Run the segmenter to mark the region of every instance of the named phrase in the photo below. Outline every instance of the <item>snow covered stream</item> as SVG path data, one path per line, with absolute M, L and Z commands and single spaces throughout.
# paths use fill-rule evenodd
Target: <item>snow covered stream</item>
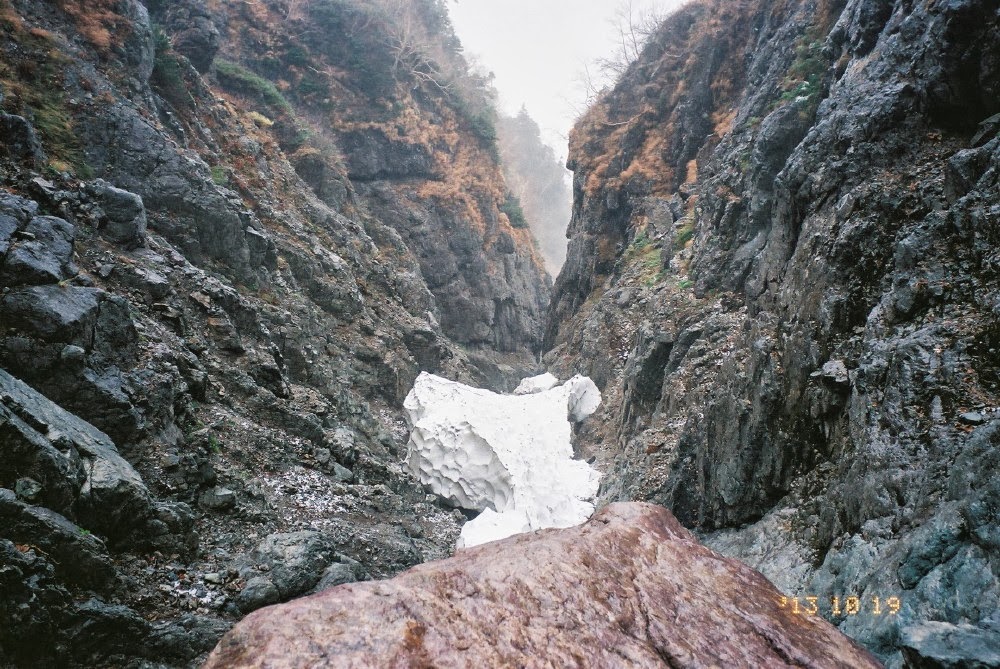
M 404 402 L 411 428 L 406 464 L 422 483 L 457 506 L 482 512 L 464 526 L 457 546 L 466 547 L 541 528 L 574 526 L 586 521 L 595 510 L 592 501 L 598 490 L 600 473 L 585 462 L 573 458 L 570 420 L 580 421 L 595 412 L 601 401 L 600 392 L 590 379 L 577 375 L 562 385 L 550 374 L 524 380 L 512 396 L 472 387 L 422 372 Z

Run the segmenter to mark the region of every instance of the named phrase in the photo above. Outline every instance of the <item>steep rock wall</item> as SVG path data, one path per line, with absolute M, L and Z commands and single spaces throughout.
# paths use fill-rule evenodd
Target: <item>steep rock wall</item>
M 137 662 L 190 667 L 243 613 L 338 583 L 389 574 L 450 551 L 463 518 L 402 470 L 406 436 L 401 403 L 421 369 L 500 389 L 534 368 L 549 283 L 529 239 L 498 209 L 507 193 L 489 145 L 453 94 L 407 70 L 394 71 L 383 23 L 347 34 L 337 23 L 369 2 L 183 2 L 3 0 L 0 11 L 0 366 L 9 376 L 0 400 L 0 666 L 122 666 Z M 453 156 L 461 156 L 468 176 L 458 195 L 440 190 L 453 182 Z M 422 35 L 430 46 L 454 39 L 441 24 Z M 358 34 L 370 42 L 346 55 L 336 51 Z
M 318 153 L 346 174 L 358 198 L 375 218 L 397 232 L 419 265 L 421 276 L 436 300 L 429 308 L 449 338 L 471 348 L 513 353 L 539 350 L 550 285 L 529 230 L 514 227 L 503 209 L 508 192 L 500 167 L 491 103 L 485 83 L 466 70 L 440 3 L 430 0 L 412 3 L 338 1 L 293 3 L 283 2 L 225 3 L 218 22 L 227 25 L 222 57 L 231 58 L 279 83 L 301 110 L 296 137 L 286 140 L 297 169 L 310 184 L 308 155 Z M 410 51 L 444 58 L 438 70 L 412 56 Z M 275 33 L 274 24 L 286 22 L 287 30 Z M 302 130 L 317 136 L 301 141 Z
M 1000 588 L 996 564 L 998 392 L 997 253 L 1000 140 L 995 139 L 1000 75 L 995 2 L 787 1 L 783 2 L 691 2 L 668 20 L 613 90 L 597 102 L 572 132 L 570 162 L 576 178 L 569 258 L 556 283 L 546 338 L 546 361 L 556 374 L 586 373 L 598 382 L 608 402 L 584 436 L 584 456 L 597 456 L 606 500 L 639 499 L 664 503 L 688 526 L 709 534 L 709 543 L 758 567 L 790 594 L 902 598 L 903 611 L 897 616 L 825 614 L 882 656 L 893 655 L 910 626 L 928 620 L 974 625 L 985 640 L 995 635 Z

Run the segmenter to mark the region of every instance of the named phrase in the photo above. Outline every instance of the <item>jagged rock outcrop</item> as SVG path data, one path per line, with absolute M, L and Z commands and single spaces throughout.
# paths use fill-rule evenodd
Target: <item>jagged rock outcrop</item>
M 43 165 L 46 159 L 41 143 L 34 128 L 28 120 L 20 116 L 0 112 L 0 151 L 4 156 L 17 162 L 35 167 Z
M 240 594 L 236 604 L 244 611 L 248 612 L 276 602 L 286 601 L 300 595 L 367 578 L 367 573 L 359 563 L 335 551 L 333 543 L 328 536 L 316 531 L 300 531 L 270 535 L 248 556 L 247 564 L 257 568 L 265 564 L 266 571 L 253 578 Z
M 569 256 L 557 283 L 548 328 L 546 361 L 556 374 L 579 372 L 594 377 L 608 401 L 582 438 L 584 455 L 605 471 L 603 498 L 663 502 L 685 524 L 706 534 L 709 545 L 758 567 L 791 596 L 860 596 L 869 608 L 858 616 L 823 612 L 846 632 L 898 666 L 904 630 L 933 621 L 963 627 L 963 635 L 993 638 L 1000 595 L 994 537 L 1000 522 L 995 479 L 1000 381 L 996 374 L 998 285 L 996 240 L 1000 224 L 1000 145 L 986 130 L 997 110 L 999 14 L 994 3 L 971 0 L 937 3 L 802 0 L 788 3 L 692 1 L 665 23 L 614 89 L 599 101 L 572 133 L 570 162 L 575 171 L 575 200 Z M 899 597 L 900 616 L 873 614 L 874 598 Z
M 780 605 L 781 594 L 762 576 L 737 561 L 722 557 L 703 547 L 663 508 L 647 504 L 618 504 L 605 508 L 583 527 L 561 530 L 547 530 L 461 551 L 449 560 L 421 565 L 389 581 L 344 586 L 251 615 L 223 638 L 205 667 L 371 667 L 570 666 L 617 667 L 788 666 L 811 667 L 879 667 L 874 658 L 818 617 L 795 614 Z
M 148 221 L 144 203 L 138 195 L 113 186 L 103 180 L 99 179 L 87 185 L 92 196 L 104 216 L 99 215 L 98 228 L 104 236 L 114 243 L 119 244 L 127 248 L 136 248 L 144 243 Z
M 471 348 L 511 353 L 539 348 L 549 294 L 549 281 L 528 229 L 515 228 L 504 208 L 508 193 L 500 170 L 490 105 L 473 74 L 460 72 L 467 66 L 436 50 L 429 40 L 449 38 L 422 33 L 448 22 L 443 4 L 423 0 L 405 5 L 347 2 L 299 3 L 295 13 L 278 2 L 264 3 L 254 12 L 235 5 L 226 11 L 230 24 L 238 17 L 242 31 L 231 30 L 223 55 L 240 54 L 251 69 L 293 82 L 289 95 L 309 113 L 331 117 L 327 128 L 308 127 L 307 133 L 327 135 L 328 143 L 311 138 L 301 142 L 302 127 L 282 141 L 300 173 L 304 157 L 325 161 L 331 171 L 341 171 L 374 217 L 397 233 L 434 298 L 427 308 L 450 339 Z M 271 34 L 275 21 L 283 21 L 290 11 L 298 28 L 295 39 L 278 40 Z M 288 54 L 278 65 L 273 55 L 257 55 L 257 43 L 271 43 L 276 54 Z M 317 60 L 307 72 L 296 66 L 303 49 Z M 414 41 L 415 55 L 394 52 L 401 38 Z M 393 78 L 412 79 L 420 85 L 392 87 Z M 428 53 L 439 59 L 433 72 L 426 72 Z M 318 87 L 326 91 L 324 95 L 313 94 Z
M 121 441 L 136 438 L 144 420 L 125 391 L 126 383 L 122 370 L 132 368 L 137 360 L 138 335 L 125 299 L 95 287 L 89 279 L 81 279 L 81 269 L 73 259 L 78 229 L 62 218 L 38 215 L 38 202 L 7 194 L 0 196 L 0 220 L 4 221 L 0 251 L 0 275 L 5 287 L 0 299 L 0 364 L 20 378 L 34 384 L 52 398 Z M 120 239 L 128 239 L 130 247 L 141 238 L 135 223 L 122 238 L 123 227 L 112 227 Z M 106 185 L 98 184 L 103 202 L 108 203 Z M 107 213 L 92 210 L 101 221 L 107 220 Z M 131 218 L 141 220 L 141 203 Z M 131 195 L 119 190 L 114 197 L 123 198 Z
M 0 609 L 0 659 L 22 665 L 48 666 L 66 662 L 65 647 L 38 643 L 43 638 L 73 647 L 78 664 L 100 663 L 116 653 L 140 654 L 148 624 L 134 610 L 109 603 L 116 595 L 121 576 L 110 551 L 125 548 L 187 553 L 196 545 L 193 511 L 183 503 L 156 500 L 133 467 L 121 457 L 110 438 L 0 369 L 0 528 L 0 589 L 5 594 Z M 83 603 L 72 595 L 86 592 L 89 596 Z M 213 627 L 217 635 L 228 626 L 224 624 Z
M 170 3 L 165 12 L 163 19 L 167 28 L 172 34 L 171 42 L 172 48 L 185 57 L 197 71 L 204 73 L 209 70 L 220 47 L 220 34 L 211 14 L 201 3 L 187 1 Z
M 180 2 L 11 0 L 0 5 L 0 384 L 0 452 L 0 666 L 191 666 L 246 611 L 330 585 L 386 575 L 449 553 L 464 517 L 423 489 L 400 465 L 407 441 L 401 401 L 422 369 L 499 390 L 534 372 L 549 284 L 529 238 L 500 211 L 506 191 L 485 127 L 489 105 L 468 107 L 411 68 L 393 68 L 390 33 L 399 18 L 367 2 Z M 449 59 L 449 77 L 471 77 L 434 2 L 405 3 L 434 62 Z M 355 167 L 369 159 L 407 172 L 365 175 Z M 399 152 L 431 160 L 429 169 L 397 160 Z M 416 241 L 412 219 L 424 220 L 426 237 Z M 454 155 L 467 178 L 457 187 Z M 484 94 L 470 78 L 467 99 Z
M 135 469 L 120 455 L 109 437 L 65 410 L 0 368 L 0 420 L 4 466 L 0 473 L 0 487 L 21 491 L 20 495 L 29 502 L 74 519 L 89 532 L 93 530 L 113 542 L 125 541 L 156 546 L 159 534 L 181 534 L 163 543 L 163 548 L 175 548 L 185 543 L 184 534 L 190 531 L 192 515 L 187 506 L 156 503 Z M 48 541 L 44 536 L 21 537 L 10 535 L 11 539 L 43 545 Z M 181 520 L 171 528 L 159 518 Z M 73 560 L 59 560 L 71 568 Z

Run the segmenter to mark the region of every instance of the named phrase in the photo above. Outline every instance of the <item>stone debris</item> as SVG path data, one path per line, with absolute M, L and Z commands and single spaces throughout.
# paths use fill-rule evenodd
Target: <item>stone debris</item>
M 982 412 L 976 411 L 971 412 L 965 412 L 959 416 L 959 420 L 963 423 L 969 425 L 980 425 L 986 422 L 986 418 Z
M 819 377 L 831 383 L 838 385 L 845 385 L 850 383 L 849 373 L 847 368 L 842 360 L 831 360 L 823 364 L 821 369 L 814 372 L 809 376 L 814 377 Z
M 218 486 L 205 491 L 199 498 L 199 503 L 202 508 L 213 511 L 224 511 L 232 509 L 236 504 L 237 498 L 234 492 L 224 487 Z

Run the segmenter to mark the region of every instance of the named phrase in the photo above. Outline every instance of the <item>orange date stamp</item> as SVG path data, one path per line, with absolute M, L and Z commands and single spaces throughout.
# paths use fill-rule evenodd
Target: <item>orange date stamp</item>
M 851 595 L 852 596 L 833 596 L 829 597 L 809 596 L 790 597 L 782 596 L 778 601 L 779 608 L 785 609 L 796 615 L 827 615 L 836 616 L 873 615 L 877 616 L 898 614 L 902 606 L 902 601 L 898 596 L 880 597 L 881 596 L 863 597 Z

